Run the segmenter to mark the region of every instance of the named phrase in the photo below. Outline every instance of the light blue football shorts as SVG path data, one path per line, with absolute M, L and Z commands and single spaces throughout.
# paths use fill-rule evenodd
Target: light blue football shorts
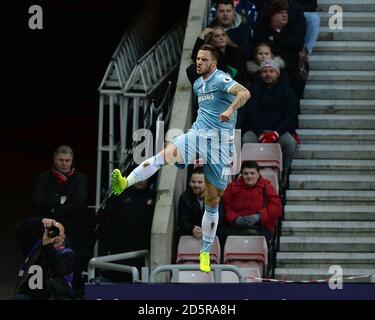
M 217 188 L 223 190 L 226 188 L 231 168 L 234 142 L 233 137 L 229 134 L 229 130 L 219 130 L 191 129 L 186 133 L 173 138 L 171 142 L 175 145 L 180 152 L 183 160 L 183 165 L 196 164 L 198 159 L 203 165 L 203 169 L 206 180 L 211 184 Z M 181 164 L 176 164 L 177 168 L 181 166 Z

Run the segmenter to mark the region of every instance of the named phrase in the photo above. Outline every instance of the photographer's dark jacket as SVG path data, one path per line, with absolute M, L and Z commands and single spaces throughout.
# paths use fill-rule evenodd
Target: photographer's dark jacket
M 45 246 L 42 245 L 43 230 L 42 218 L 30 218 L 16 225 L 15 230 L 16 238 L 26 259 L 19 272 L 19 280 L 15 292 L 29 296 L 32 299 L 64 299 L 69 298 L 71 291 L 72 275 L 75 256 L 72 250 L 64 247 L 54 248 L 52 243 Z M 29 268 L 33 265 L 37 265 L 41 267 L 43 272 L 43 289 L 30 289 L 28 282 L 30 277 L 34 274 L 28 274 Z
M 75 171 L 73 175 L 68 176 L 66 182 L 62 184 L 56 178 L 51 169 L 38 175 L 35 185 L 33 197 L 36 206 L 41 216 L 57 220 L 63 224 L 66 230 L 68 237 L 69 245 L 75 252 L 78 257 L 84 257 L 88 255 L 88 223 L 86 215 L 87 211 L 88 192 L 87 183 L 87 177 L 82 173 Z M 60 204 L 60 196 L 66 196 L 67 200 L 64 204 Z

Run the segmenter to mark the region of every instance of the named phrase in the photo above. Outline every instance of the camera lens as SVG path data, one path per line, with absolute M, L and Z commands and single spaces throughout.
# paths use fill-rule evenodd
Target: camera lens
M 60 232 L 59 228 L 55 226 L 50 226 L 52 227 L 47 228 L 47 235 L 49 238 L 53 238 L 57 237 L 60 233 Z

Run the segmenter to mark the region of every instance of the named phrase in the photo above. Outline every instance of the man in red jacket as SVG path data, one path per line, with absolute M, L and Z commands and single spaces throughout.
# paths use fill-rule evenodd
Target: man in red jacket
M 270 244 L 274 233 L 277 220 L 282 215 L 282 206 L 280 197 L 276 192 L 270 181 L 263 178 L 260 173 L 260 169 L 258 165 L 255 161 L 246 161 L 242 163 L 241 171 L 241 175 L 239 179 L 229 184 L 226 189 L 223 196 L 223 200 L 225 216 L 225 222 L 229 224 L 228 233 L 236 233 L 245 229 L 256 227 L 261 235 L 265 236 L 268 244 Z

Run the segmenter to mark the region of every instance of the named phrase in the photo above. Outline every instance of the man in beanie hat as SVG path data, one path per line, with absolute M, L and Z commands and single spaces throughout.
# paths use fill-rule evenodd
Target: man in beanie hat
M 273 59 L 262 62 L 260 67 L 261 77 L 256 83 L 252 91 L 253 95 L 249 105 L 246 108 L 245 122 L 247 126 L 242 141 L 244 143 L 279 143 L 283 153 L 283 186 L 285 183 L 289 167 L 292 160 L 296 145 L 296 142 L 290 133 L 295 129 L 295 125 L 297 114 L 297 98 L 292 88 L 284 81 L 280 77 L 280 65 Z

